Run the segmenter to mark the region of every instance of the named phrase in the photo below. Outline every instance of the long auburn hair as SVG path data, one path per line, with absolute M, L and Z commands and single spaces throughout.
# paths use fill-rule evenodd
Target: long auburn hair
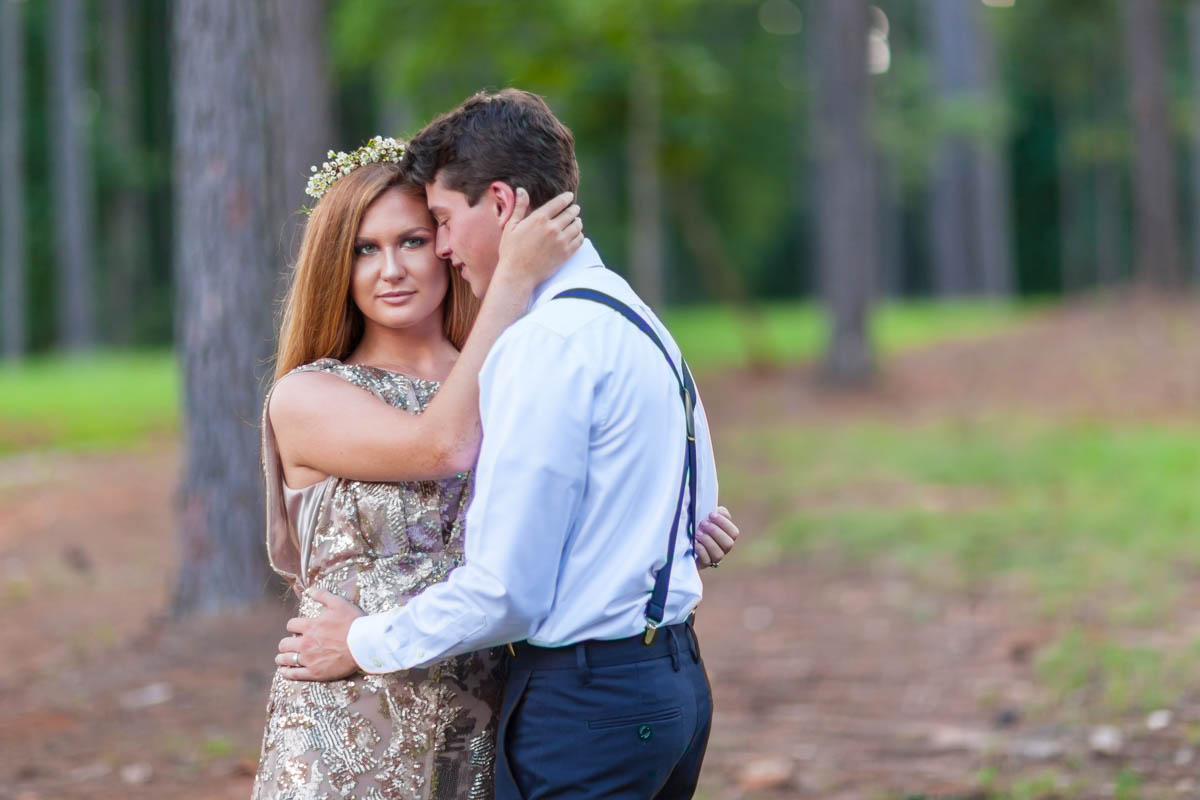
M 284 302 L 275 368 L 276 380 L 299 366 L 321 358 L 346 359 L 362 339 L 365 327 L 364 317 L 353 301 L 351 287 L 354 262 L 354 242 L 366 209 L 385 191 L 397 186 L 410 196 L 424 198 L 421 188 L 405 180 L 405 170 L 398 164 L 385 162 L 364 165 L 339 178 L 318 201 L 305 227 L 298 258 Z M 443 307 L 443 333 L 456 348 L 461 349 L 473 324 L 479 305 L 468 284 L 457 271 L 447 267 L 450 279 Z

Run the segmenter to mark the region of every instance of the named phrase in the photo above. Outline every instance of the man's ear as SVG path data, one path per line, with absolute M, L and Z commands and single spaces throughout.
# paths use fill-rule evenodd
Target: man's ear
M 501 229 L 506 225 L 514 210 L 516 199 L 515 192 L 512 186 L 502 181 L 493 181 L 487 189 L 487 200 L 492 203 L 497 215 Z

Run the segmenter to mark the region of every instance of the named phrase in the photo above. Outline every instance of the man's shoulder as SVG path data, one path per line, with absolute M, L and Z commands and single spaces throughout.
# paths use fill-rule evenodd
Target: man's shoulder
M 549 288 L 546 295 L 517 325 L 524 325 L 561 336 L 569 337 L 587 328 L 594 322 L 611 313 L 602 304 L 591 301 L 572 298 L 555 299 L 558 294 L 566 290 L 580 288 L 595 290 L 609 295 L 639 311 L 644 305 L 630 286 L 620 275 L 604 267 L 598 267 L 581 271 Z
M 597 340 L 606 341 L 612 337 L 637 336 L 642 335 L 623 318 L 601 303 L 577 298 L 555 298 L 560 292 L 575 288 L 584 288 L 604 292 L 629 306 L 638 314 L 661 327 L 660 322 L 621 276 L 605 268 L 592 268 L 574 274 L 568 279 L 547 287 L 546 293 L 527 314 L 510 326 L 498 339 L 489 356 L 489 361 L 510 360 L 523 361 L 530 352 L 547 353 L 554 351 L 561 357 L 604 350 Z

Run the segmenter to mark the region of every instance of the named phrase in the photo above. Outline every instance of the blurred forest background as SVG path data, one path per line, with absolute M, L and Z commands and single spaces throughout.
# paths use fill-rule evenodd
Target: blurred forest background
M 709 579 L 701 628 L 718 711 L 702 797 L 1183 797 L 1200 793 L 1200 547 L 1200 0 L 549 0 L 524 6 L 477 0 L 0 0 L 0 601 L 26 621 L 0 633 L 0 797 L 245 797 L 254 768 L 271 656 L 287 612 L 264 564 L 256 432 L 281 293 L 299 237 L 309 167 L 376 134 L 405 136 L 479 89 L 515 86 L 540 93 L 576 136 L 586 230 L 605 257 L 667 320 L 696 371 L 715 432 L 724 501 L 748 533 L 728 567 Z
M 229 154 L 261 150 L 270 160 L 257 195 L 279 194 L 268 240 L 280 249 L 257 268 L 278 272 L 296 239 L 285 223 L 302 204 L 306 170 L 330 149 L 351 149 L 376 132 L 404 135 L 480 88 L 516 85 L 543 94 L 577 136 L 590 235 L 654 304 L 783 302 L 819 294 L 822 230 L 840 219 L 838 147 L 857 149 L 855 237 L 866 247 L 861 278 L 874 298 L 1062 296 L 1141 278 L 1170 287 L 1191 283 L 1200 272 L 1188 222 L 1197 218 L 1200 18 L 1190 2 L 883 0 L 844 22 L 836 17 L 859 5 L 833 3 L 826 15 L 790 0 L 657 0 L 650 2 L 552 0 L 518 15 L 485 0 L 435 4 L 347 0 L 329 5 L 300 0 L 243 12 L 237 24 L 254 52 L 253 72 L 241 76 L 255 102 L 240 111 L 269 135 L 222 142 Z M 174 338 L 175 194 L 197 164 L 172 162 L 180 130 L 171 122 L 194 82 L 238 55 L 229 45 L 191 72 L 171 63 L 187 35 L 172 31 L 169 3 L 12 0 L 4 4 L 4 353 L 10 358 L 55 350 L 170 345 Z M 1143 254 L 1133 233 L 1143 227 L 1156 248 Z M 865 77 L 835 74 L 840 58 Z

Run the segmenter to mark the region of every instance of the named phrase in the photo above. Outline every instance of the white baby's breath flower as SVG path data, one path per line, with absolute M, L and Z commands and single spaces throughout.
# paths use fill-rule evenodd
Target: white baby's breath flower
M 404 143 L 389 137 L 375 136 L 357 150 L 351 153 L 329 150 L 327 154 L 327 161 L 323 162 L 320 167 L 314 166 L 309 169 L 312 174 L 307 183 L 306 194 L 318 200 L 332 185 L 340 177 L 348 174 L 356 168 L 371 163 L 398 162 L 403 158 L 405 150 Z

